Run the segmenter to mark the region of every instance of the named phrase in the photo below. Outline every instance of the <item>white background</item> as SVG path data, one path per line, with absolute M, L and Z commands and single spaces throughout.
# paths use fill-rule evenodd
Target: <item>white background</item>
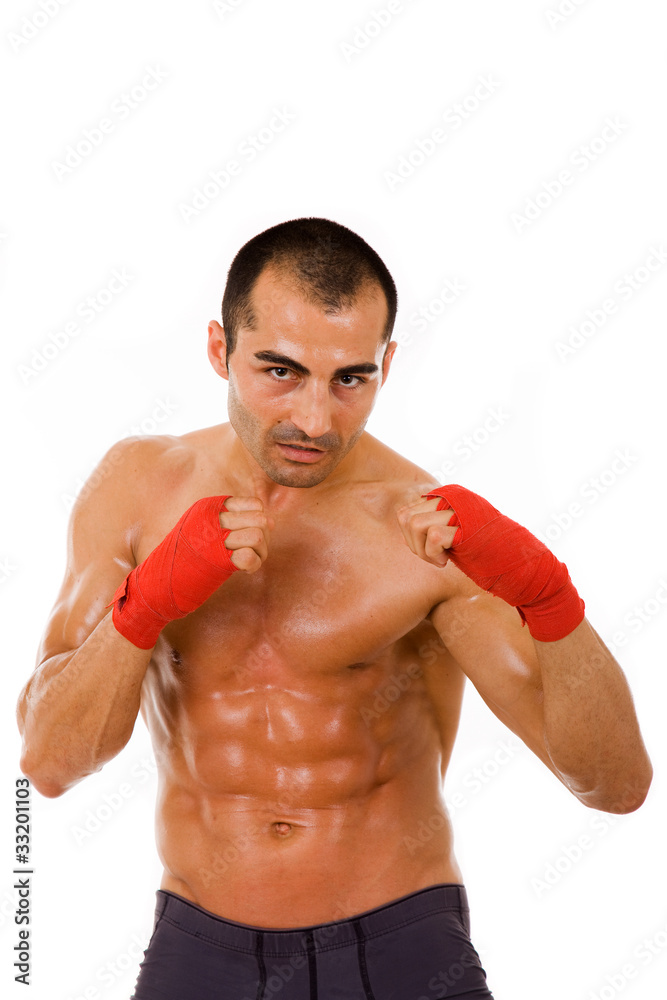
M 62 576 L 70 499 L 111 444 L 131 432 L 179 434 L 226 420 L 225 385 L 205 359 L 206 325 L 219 311 L 227 267 L 244 241 L 274 223 L 303 215 L 329 216 L 359 232 L 382 256 L 399 286 L 402 344 L 367 430 L 434 474 L 453 461 L 444 481 L 462 482 L 546 539 L 571 570 L 593 624 L 607 641 L 623 632 L 617 655 L 627 675 L 656 774 L 650 795 L 638 813 L 612 817 L 583 807 L 524 746 L 498 754 L 509 734 L 468 685 L 459 739 L 444 793 L 466 803 L 453 811 L 457 849 L 471 903 L 473 937 L 497 1000 L 656 999 L 667 980 L 667 905 L 664 852 L 665 648 L 667 573 L 664 519 L 666 160 L 664 130 L 665 59 L 663 11 L 653 0 L 569 0 L 559 3 L 404 1 L 381 30 L 371 16 L 386 3 L 237 0 L 235 4 L 71 0 L 67 5 L 10 0 L 1 9 L 3 174 L 0 231 L 4 505 L 0 536 L 3 627 L 0 885 L 0 981 L 33 1000 L 127 1000 L 149 932 L 160 871 L 151 830 L 155 790 L 149 742 L 141 719 L 129 746 L 100 772 L 55 801 L 33 794 L 32 987 L 13 986 L 13 798 L 20 744 L 13 713 Z M 242 172 L 186 222 L 182 207 L 233 157 Z M 268 126 L 276 108 L 295 117 L 251 162 L 239 152 L 244 141 Z M 126 287 L 87 324 L 79 303 L 106 288 L 114 269 L 132 276 Z M 58 178 L 57 164 L 106 117 L 114 129 Z M 131 113 L 118 108 L 152 69 L 153 91 L 135 91 Z M 466 289 L 446 308 L 439 298 L 448 280 Z M 418 148 L 438 126 L 445 137 L 427 157 Z M 390 182 L 402 156 L 413 163 L 411 176 Z M 418 330 L 410 316 L 425 306 L 433 319 Z M 577 348 L 558 350 L 588 320 Z M 471 435 L 476 451 L 464 455 L 463 435 Z M 581 835 L 592 845 L 573 861 Z M 99 830 L 80 834 L 97 812 Z M 74 321 L 79 332 L 67 340 L 61 332 Z M 570 184 L 557 188 L 562 170 L 570 170 Z M 485 428 L 491 408 L 504 414 Z M 466 120 L 451 109 L 465 101 Z

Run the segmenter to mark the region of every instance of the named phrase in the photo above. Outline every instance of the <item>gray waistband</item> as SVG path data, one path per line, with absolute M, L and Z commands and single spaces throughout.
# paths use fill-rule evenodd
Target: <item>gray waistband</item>
M 418 890 L 374 908 L 337 921 L 305 926 L 280 929 L 249 925 L 221 917 L 178 895 L 167 890 L 158 890 L 156 919 L 163 919 L 187 933 L 220 946 L 248 953 L 257 953 L 259 949 L 264 955 L 281 956 L 300 954 L 307 955 L 313 948 L 318 952 L 356 944 L 362 935 L 365 940 L 429 915 L 451 909 L 468 909 L 466 890 L 463 885 L 454 883 L 441 883 Z

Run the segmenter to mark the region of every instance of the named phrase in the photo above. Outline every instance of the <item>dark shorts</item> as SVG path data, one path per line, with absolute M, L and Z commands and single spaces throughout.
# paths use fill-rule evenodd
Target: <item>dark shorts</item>
M 133 1000 L 297 1000 L 435 1000 L 440 999 L 493 1000 L 478 955 L 471 942 L 468 903 L 464 886 L 445 882 L 419 890 L 391 902 L 343 920 L 297 928 L 281 929 L 260 928 L 222 918 L 171 892 L 159 889 L 154 929 L 140 971 Z

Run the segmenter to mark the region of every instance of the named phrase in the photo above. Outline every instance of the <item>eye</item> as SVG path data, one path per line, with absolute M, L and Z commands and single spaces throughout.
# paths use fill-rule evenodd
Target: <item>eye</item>
M 282 366 L 275 366 L 264 370 L 272 375 L 270 376 L 278 381 L 288 381 L 298 376 L 289 368 Z M 340 384 L 347 388 L 357 388 L 366 383 L 367 380 L 359 376 L 348 374 L 337 377 Z

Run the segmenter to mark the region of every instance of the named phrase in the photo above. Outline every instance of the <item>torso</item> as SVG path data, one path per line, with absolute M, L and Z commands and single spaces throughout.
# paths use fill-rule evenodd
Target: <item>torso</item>
M 266 562 L 255 574 L 236 573 L 196 612 L 168 625 L 162 632 L 143 685 L 142 713 L 151 733 L 159 772 L 157 840 L 165 872 L 161 885 L 224 917 L 261 927 L 295 927 L 345 918 L 434 883 L 464 881 L 453 854 L 451 826 L 442 795 L 442 784 L 456 734 L 465 678 L 426 617 L 442 598 L 444 570 L 415 557 L 404 540 L 394 511 L 437 484 L 426 473 L 364 434 L 371 455 L 368 480 L 323 494 L 296 516 L 268 508 L 275 521 Z M 135 559 L 142 562 L 195 500 L 214 494 L 252 495 L 223 470 L 228 424 L 179 438 L 165 459 L 163 488 L 141 498 L 143 514 L 136 528 Z

